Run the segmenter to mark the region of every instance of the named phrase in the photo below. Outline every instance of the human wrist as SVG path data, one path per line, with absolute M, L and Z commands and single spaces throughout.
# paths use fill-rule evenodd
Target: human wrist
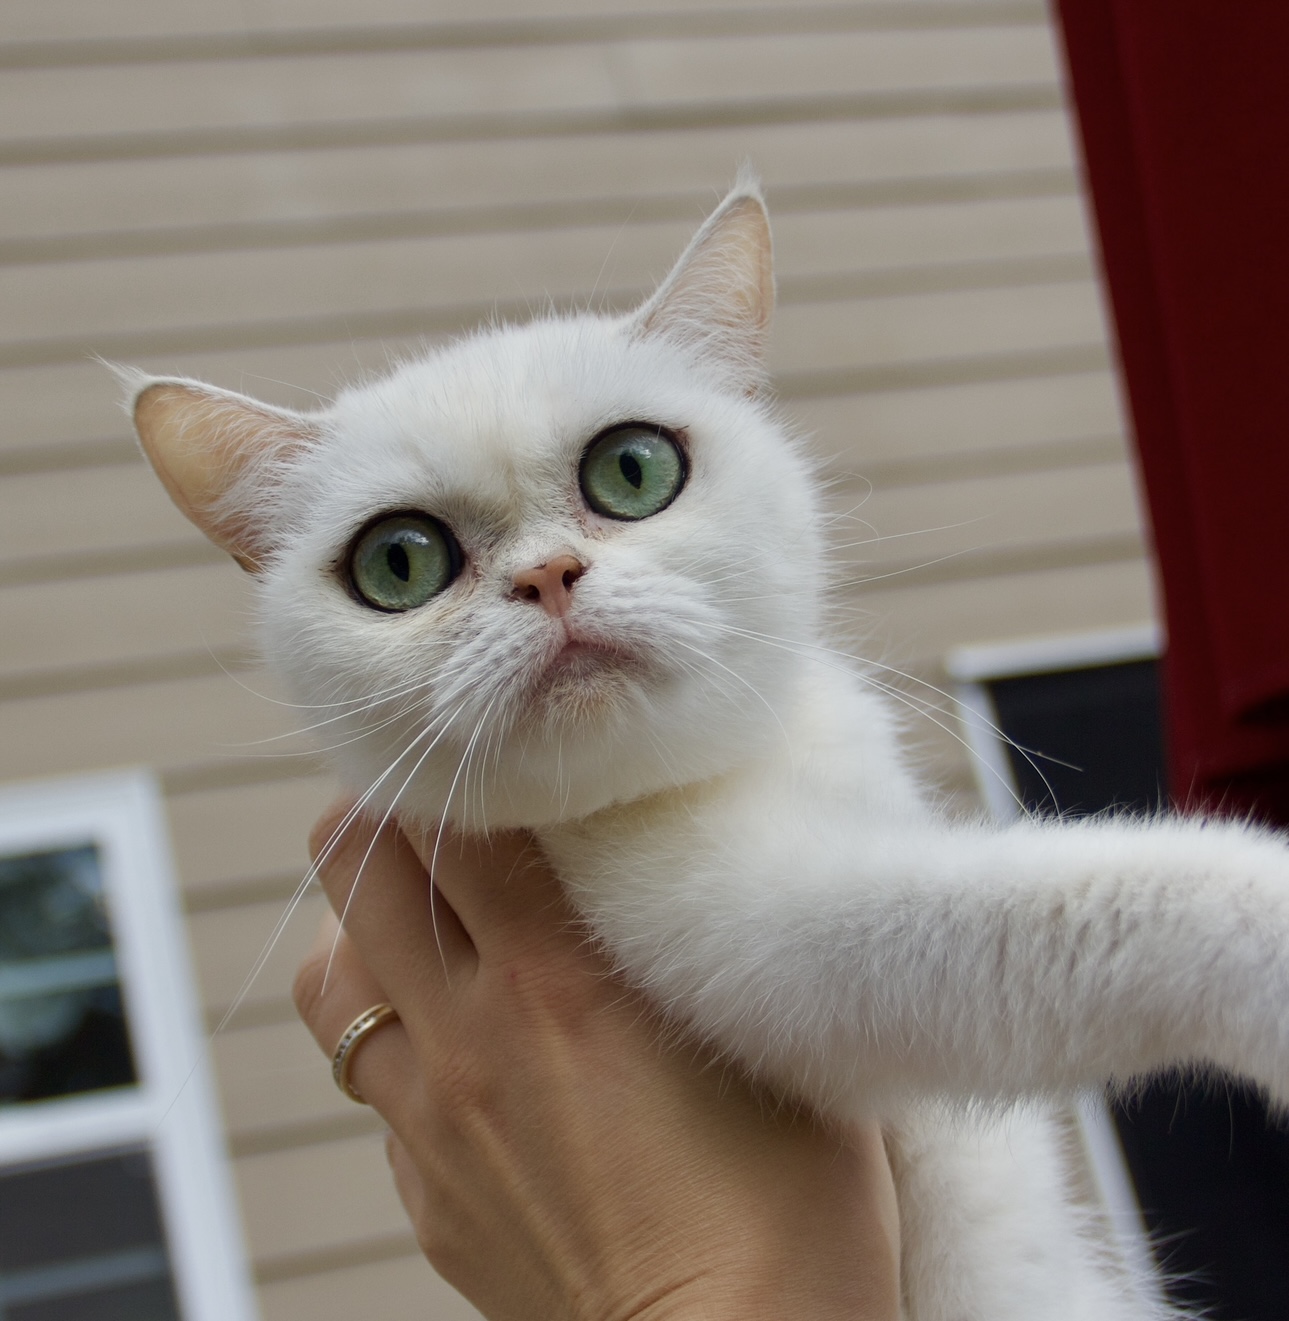
M 576 1311 L 579 1321 L 792 1321 L 895 1321 L 900 1311 L 898 1269 L 899 1223 L 880 1129 L 872 1123 L 849 1131 L 840 1145 L 821 1136 L 803 1146 L 782 1147 L 780 1167 L 767 1166 L 743 1142 L 723 1169 L 732 1179 L 690 1184 L 692 1165 L 671 1170 L 671 1203 L 679 1214 L 653 1226 L 658 1236 L 619 1232 L 611 1241 L 628 1255 L 617 1263 L 626 1270 L 600 1276 L 615 1305 Z M 806 1122 L 797 1133 L 808 1133 L 812 1126 Z
M 658 1284 L 659 1276 L 635 1289 L 627 1284 L 616 1289 L 616 1302 L 577 1310 L 580 1321 L 783 1321 L 805 1317 L 813 1321 L 895 1321 L 899 1303 L 885 1283 L 866 1269 L 866 1245 L 848 1242 L 820 1243 L 794 1253 L 791 1245 L 770 1236 L 757 1248 L 744 1228 L 743 1234 L 726 1234 L 706 1255 L 689 1241 L 683 1255 L 687 1261 L 706 1260 L 695 1272 L 670 1284 Z M 746 1254 L 731 1259 L 728 1251 L 731 1243 L 742 1239 Z
M 786 1321 L 804 1317 L 814 1321 L 888 1321 L 896 1315 L 875 1304 L 877 1300 L 853 1294 L 843 1298 L 841 1292 L 816 1279 L 802 1279 L 789 1276 L 774 1280 L 716 1280 L 692 1281 L 640 1303 L 626 1311 L 612 1311 L 596 1321 Z

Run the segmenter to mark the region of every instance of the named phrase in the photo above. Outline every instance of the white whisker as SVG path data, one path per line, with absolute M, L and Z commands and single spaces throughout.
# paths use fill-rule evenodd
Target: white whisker
M 467 767 L 471 752 L 493 706 L 498 699 L 495 694 L 476 723 L 460 760 L 447 794 L 428 868 L 428 872 L 433 888 L 438 856 L 456 788 L 463 771 Z M 436 944 L 445 975 L 449 976 L 446 957 L 443 951 L 437 923 L 437 918 L 431 901 L 431 920 Z
M 951 719 L 962 720 L 955 710 L 950 711 L 903 692 L 894 685 L 863 672 L 863 668 L 872 665 L 898 675 L 908 681 L 921 684 L 954 703 L 953 697 L 925 681 L 895 669 L 816 644 L 802 643 L 728 625 L 712 626 L 784 650 L 849 674 L 913 710 L 946 733 L 976 760 L 976 753 L 966 738 L 932 713 L 936 711 Z M 983 768 L 995 778 L 1023 812 L 1029 812 L 1013 786 L 996 768 L 985 764 Z M 1009 738 L 995 726 L 989 727 L 1025 758 L 1047 786 L 1047 781 L 1026 750 Z M 852 664 L 843 664 L 839 662 L 853 662 L 861 667 L 858 671 Z M 839 661 L 828 661 L 825 656 L 837 657 Z
M 364 871 L 379 835 L 391 818 L 403 793 L 447 732 L 452 719 L 461 708 L 459 706 L 444 722 L 442 727 L 418 758 L 410 771 L 391 799 L 357 870 L 354 881 L 339 919 L 337 934 L 332 946 L 323 980 L 323 994 L 326 988 L 340 933 L 343 928 L 360 883 Z M 420 737 L 434 727 L 431 723 L 426 729 Z M 437 944 L 438 938 L 436 922 L 434 927 Z M 432 923 L 434 923 L 433 908 L 431 904 Z M 440 944 L 439 951 L 442 959 L 442 949 Z
M 765 707 L 777 724 L 787 745 L 791 746 L 788 734 L 777 712 L 768 700 L 751 682 L 715 658 L 688 643 L 675 639 L 676 644 L 683 647 L 716 666 L 752 692 Z
M 268 960 L 307 891 L 333 852 L 344 832 L 360 813 L 399 763 L 432 729 L 432 725 L 421 732 L 349 809 L 334 830 L 294 891 L 284 911 L 277 920 L 260 952 L 212 1034 L 217 1035 L 224 1029 L 242 1004 Z

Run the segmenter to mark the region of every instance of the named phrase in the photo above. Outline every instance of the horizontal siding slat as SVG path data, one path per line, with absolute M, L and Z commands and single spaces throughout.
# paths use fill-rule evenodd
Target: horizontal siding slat
M 971 583 L 992 583 L 995 590 L 1001 590 L 1007 578 L 1020 574 L 1143 561 L 1146 553 L 1142 538 L 1134 532 L 1125 533 L 1055 539 L 1037 544 L 1024 542 L 998 546 L 981 546 L 934 558 L 913 557 L 870 568 L 854 577 L 846 586 L 865 598 L 901 587 L 917 588 L 955 584 L 960 588 Z
M 829 381 L 829 373 L 1008 354 L 1036 354 L 1069 349 L 1092 351 L 1081 370 L 1103 362 L 1105 338 L 1098 288 L 1089 278 L 1076 276 L 1051 283 L 869 298 L 844 298 L 831 303 L 785 304 L 778 312 L 769 365 L 786 394 L 793 393 L 792 374 L 818 377 L 812 391 L 844 392 L 853 387 Z M 126 362 L 218 352 L 234 353 L 246 363 L 254 349 L 329 343 L 336 346 L 332 361 L 361 363 L 356 351 L 362 340 L 371 341 L 369 359 L 387 365 L 389 349 L 398 353 L 471 330 L 491 313 L 501 319 L 527 321 L 534 311 L 533 300 L 434 308 L 415 305 L 369 313 L 353 312 L 108 333 L 86 338 L 40 339 L 0 345 L 0 366 L 12 368 L 64 364 L 93 354 Z M 638 303 L 646 290 L 602 290 L 596 305 L 623 311 Z
M 220 56 L 315 52 L 337 48 L 386 49 L 392 40 L 431 48 L 666 35 L 734 36 L 747 31 L 826 31 L 1044 24 L 1047 12 L 1039 0 L 865 0 L 861 3 L 784 5 L 782 0 L 710 0 L 680 10 L 674 0 L 450 0 L 437 0 L 434 23 L 425 23 L 425 8 L 411 0 L 384 0 L 364 6 L 361 25 L 354 24 L 354 9 L 335 0 L 308 0 L 290 5 L 281 0 L 263 13 L 228 4 L 206 3 L 185 9 L 163 0 L 126 0 L 105 13 L 72 0 L 13 0 L 6 6 L 0 40 L 12 44 L 11 64 L 38 62 L 205 58 L 212 47 Z
M 63 561 L 91 560 L 97 553 L 123 547 L 169 545 L 201 540 L 201 534 L 175 508 L 149 468 L 142 465 L 121 466 L 13 476 L 0 481 L 0 570 L 8 563 L 40 562 L 45 557 L 61 557 Z
M 312 1148 L 239 1158 L 233 1165 L 249 1245 L 257 1266 L 285 1256 L 408 1233 L 407 1218 L 397 1197 L 384 1155 L 380 1133 L 332 1143 L 322 1150 Z
M 1044 24 L 946 30 L 867 31 L 819 35 L 786 33 L 709 41 L 637 40 L 606 48 L 631 103 L 651 104 L 726 99 L 739 96 L 747 87 L 761 87 L 772 95 L 834 94 L 887 89 L 945 89 L 963 87 L 1059 84 L 1060 73 L 1050 31 Z
M 940 267 L 948 264 L 992 259 L 1002 263 L 1032 257 L 1087 253 L 1089 245 L 1083 206 L 1076 194 L 1064 196 L 994 199 L 852 208 L 817 206 L 809 212 L 774 212 L 775 258 L 783 279 L 897 268 Z
M 1104 328 L 1098 290 L 1091 280 L 1002 290 L 978 290 L 897 298 L 880 298 L 784 306 L 777 315 L 771 354 L 771 369 L 781 375 L 971 357 L 1012 352 L 1018 353 L 1104 343 Z
M 181 541 L 154 540 L 150 543 L 126 545 L 97 550 L 91 554 L 76 550 L 0 561 L 0 585 L 6 587 L 53 583 L 75 578 L 108 579 L 131 574 L 161 571 L 182 567 L 203 567 L 226 562 L 226 554 L 201 537 L 188 535 Z M 187 652 L 172 657 L 177 663 L 185 656 L 191 660 L 193 653 Z M 222 651 L 213 654 L 218 657 L 229 654 Z M 230 663 L 237 667 L 242 662 L 235 660 Z
M 71 364 L 6 370 L 0 368 L 0 392 L 6 405 L 0 420 L 0 455 L 22 454 L 26 459 L 38 448 L 62 443 L 95 445 L 126 437 L 129 425 L 122 411 L 120 388 L 113 377 L 98 363 L 82 360 Z
M 574 211 L 582 200 L 612 200 L 630 209 L 648 179 L 650 196 L 692 190 L 687 213 L 697 224 L 739 161 L 748 158 L 762 171 L 773 200 L 779 189 L 813 189 L 878 184 L 888 188 L 940 179 L 959 184 L 1030 170 L 1071 172 L 1073 162 L 1065 117 L 1054 111 L 994 115 L 704 129 L 634 134 L 628 146 L 613 132 L 568 139 L 478 142 L 465 151 L 453 144 L 346 148 L 336 145 L 301 154 L 225 156 L 13 167 L 6 173 L 6 205 L 0 217 L 0 234 L 8 237 L 171 225 L 217 224 L 259 219 L 306 220 L 340 214 L 502 206 L 559 205 Z
M 247 645 L 250 602 L 247 577 L 229 561 L 221 564 L 155 571 L 107 581 L 88 579 L 0 588 L 0 619 L 4 620 L 6 643 L 0 655 L 0 696 L 8 692 L 7 682 L 15 676 L 30 674 L 42 667 L 93 667 L 203 652 L 215 654 Z
M 838 395 L 940 388 L 975 382 L 1002 382 L 1031 378 L 1081 375 L 1110 366 L 1110 355 L 1104 342 L 1098 341 L 1048 347 L 909 361 L 848 365 L 830 369 L 808 369 L 778 373 L 777 386 L 782 397 L 789 400 Z
M 556 46 L 396 51 L 152 65 L 145 74 L 130 66 L 8 70 L 0 85 L 0 141 L 147 133 L 166 122 L 168 132 L 235 130 L 273 122 L 294 125 L 373 122 L 401 118 L 579 111 L 715 106 L 738 98 L 755 86 L 766 99 L 839 96 L 895 90 L 903 97 L 924 89 L 936 95 L 956 89 L 1055 86 L 1058 76 L 1048 31 L 1041 26 L 986 29 L 728 37 L 720 41 L 633 41 Z
M 995 641 L 1137 625 L 1156 617 L 1150 569 L 1144 554 L 1131 559 L 1071 567 L 1046 567 L 1031 572 L 1017 571 L 1002 578 L 897 588 L 857 596 L 855 609 L 863 634 L 880 641 L 875 658 L 906 670 L 928 672 L 939 666 L 950 647 L 974 642 Z
M 317 778 L 329 773 L 320 754 L 315 752 L 284 758 L 268 758 L 261 756 L 237 756 L 175 765 L 158 771 L 162 792 L 169 797 L 233 787 L 274 785 L 287 780 Z M 258 883 L 249 887 L 256 892 L 246 901 L 253 902 L 281 898 L 284 892 L 294 892 L 294 878 L 289 886 L 284 886 L 279 877 L 263 887 Z M 188 896 L 187 906 L 194 911 L 203 908 L 195 893 Z M 222 902 L 203 906 L 217 908 L 231 906 Z
M 220 1088 L 224 1121 L 235 1142 L 243 1134 L 311 1125 L 319 1127 L 325 1122 L 354 1116 L 353 1103 L 336 1089 L 326 1060 L 304 1025 L 298 1021 L 228 1030 L 216 1034 L 211 1041 Z
M 183 895 L 183 911 L 191 916 L 234 909 L 245 904 L 264 903 L 279 903 L 285 906 L 297 893 L 306 870 L 302 863 L 287 871 L 249 875 L 243 879 L 200 886 L 190 886 Z M 271 789 L 286 781 L 257 778 L 239 780 L 235 777 L 211 778 L 197 770 L 192 773 L 190 782 L 181 789 L 173 783 L 176 777 L 169 777 L 163 782 L 169 793 L 213 792 L 230 787 L 245 787 L 249 784 Z M 314 765 L 299 778 L 308 779 L 318 778 L 327 770 L 320 753 Z
M 253 659 L 245 649 L 239 647 L 213 651 L 207 648 L 196 651 L 148 654 L 123 661 L 93 664 L 78 662 L 67 664 L 59 657 L 59 663 L 0 678 L 0 701 L 18 701 L 141 687 L 148 684 L 186 680 L 223 674 L 237 681 L 237 674 L 250 668 Z
M 582 225 L 570 214 L 567 226 L 551 230 L 244 251 L 201 255 L 182 254 L 0 268 L 0 297 L 7 312 L 1 342 L 68 335 L 86 339 L 192 322 L 194 308 L 212 322 L 372 313 L 406 306 L 409 291 L 419 291 L 429 309 L 500 300 L 506 303 L 583 302 L 598 288 L 647 288 L 680 254 L 693 227 L 690 221 L 596 227 Z M 1090 274 L 1082 212 L 1074 197 L 788 214 L 774 226 L 783 301 L 839 296 L 848 289 L 861 294 L 988 284 L 1003 285 Z
M 977 480 L 1064 469 L 1089 468 L 1108 463 L 1123 464 L 1127 457 L 1123 435 L 1116 433 L 1090 435 L 1061 440 L 1001 446 L 995 449 L 955 452 L 951 450 L 931 455 L 886 460 L 862 459 L 856 468 L 866 483 L 878 488 L 927 486 L 957 480 Z M 825 470 L 835 474 L 841 471 L 837 463 L 825 463 Z
M 235 0 L 210 0 L 199 5 L 177 5 L 165 0 L 127 0 L 118 8 L 104 9 L 75 0 L 12 0 L 4 6 L 3 29 L 5 41 L 131 36 L 162 32 L 194 33 L 222 29 L 236 31 L 246 26 L 241 7 Z
M 257 60 L 152 66 L 143 74 L 131 67 L 7 71 L 0 87 L 0 141 L 48 142 L 89 134 L 106 138 L 153 133 L 163 123 L 168 133 L 238 131 L 274 124 L 289 125 L 378 122 L 392 119 L 489 114 L 509 115 L 552 110 L 592 111 L 618 105 L 607 49 L 595 46 L 432 53 L 396 52 L 378 56 L 342 55 L 300 60 Z
M 250 219 L 159 227 L 153 213 L 144 217 L 146 224 L 130 229 L 44 232 L 5 238 L 0 226 L 0 266 L 234 252 L 239 251 L 547 231 L 566 227 L 607 224 L 619 227 L 652 221 L 679 220 L 692 226 L 712 199 L 708 191 L 621 197 L 596 197 L 446 208 Z M 773 201 L 777 228 L 785 217 L 863 208 L 923 208 L 1006 201 L 1059 200 L 1080 209 L 1074 172 L 1061 168 L 999 172 L 975 176 L 861 180 L 848 183 L 775 186 Z M 1035 241 L 1026 229 L 1017 231 L 1023 244 Z M 924 259 L 938 251 L 932 246 L 918 254 Z M 257 199 L 271 208 L 274 198 Z
M 1090 538 L 1132 539 L 1141 537 L 1141 519 L 1126 465 L 1114 463 L 951 482 L 870 489 L 861 480 L 842 483 L 830 502 L 837 510 L 829 529 L 834 561 L 843 580 L 862 585 L 867 577 L 883 578 L 900 565 L 926 564 L 929 568 L 945 558 L 973 553 L 1024 549 L 1027 554 L 1040 554 L 1044 547 Z
M 449 143 L 461 146 L 511 139 L 575 138 L 613 132 L 628 138 L 641 134 L 690 132 L 701 129 L 754 129 L 772 125 L 1018 114 L 1060 109 L 1063 103 L 1060 87 L 1045 83 L 1002 87 L 880 91 L 792 97 L 751 97 L 735 101 L 623 106 L 615 110 L 596 107 L 532 111 L 464 113 L 442 117 L 406 116 L 378 119 L 256 124 L 206 128 L 154 129 L 128 133 L 88 133 L 72 136 L 48 134 L 0 139 L 0 166 L 135 160 L 248 153 L 268 153 Z
M 223 673 L 104 691 L 89 691 L 0 703 L 0 781 L 138 765 L 150 766 L 163 775 L 207 764 L 214 769 L 249 762 L 276 778 L 291 776 L 296 759 L 291 750 L 304 746 L 295 738 L 264 744 L 268 737 L 295 733 L 282 707 L 253 694 Z M 269 692 L 267 675 L 252 680 L 259 692 Z
M 0 478 L 76 468 L 127 466 L 142 462 L 138 444 L 133 436 L 100 436 L 89 440 L 57 441 L 45 444 L 0 446 Z
M 1012 448 L 1065 442 L 1088 436 L 1121 435 L 1123 427 L 1116 382 L 1110 371 L 949 386 L 934 389 L 903 390 L 791 400 L 786 406 L 787 415 L 811 438 L 810 449 L 830 463 L 847 463 L 855 469 L 946 457 L 956 461 L 972 452 L 994 454 Z
M 273 901 L 249 904 L 230 909 L 193 914 L 186 919 L 201 999 L 208 1018 L 217 1022 L 235 1003 L 251 1012 L 265 1005 L 290 1005 L 291 984 L 300 961 L 311 947 L 327 903 L 315 885 L 292 911 L 289 919 L 277 930 L 289 907 L 285 901 Z M 254 972 L 253 983 L 245 984 Z
M 189 897 L 267 875 L 300 879 L 308 868 L 307 835 L 314 822 L 338 791 L 331 777 L 314 777 L 246 787 L 234 787 L 174 796 L 168 800 L 167 810 L 180 882 Z
M 285 259 L 209 261 L 214 271 L 179 262 L 178 269 L 189 278 L 169 288 L 162 272 L 143 265 L 144 281 L 127 281 L 115 264 L 89 272 L 104 278 L 85 281 L 85 322 L 100 321 L 97 331 L 0 340 L 0 363 L 15 367 L 72 360 L 87 353 L 140 356 L 168 343 L 173 352 L 199 347 L 334 342 L 350 339 L 467 333 L 486 321 L 525 323 L 549 307 L 564 313 L 590 307 L 598 311 L 626 311 L 642 302 L 654 283 L 654 272 L 670 265 L 680 244 L 654 241 L 655 261 L 639 251 L 626 258 L 610 250 L 600 265 L 605 277 L 596 289 L 586 285 L 586 259 L 571 233 L 541 245 L 498 245 L 494 287 L 513 276 L 499 296 L 483 297 L 478 270 L 456 268 L 456 279 L 445 277 L 439 253 L 425 270 L 425 252 L 416 252 L 419 261 L 405 261 L 396 244 L 365 254 L 366 260 L 348 262 L 344 279 L 334 276 L 326 252 L 293 253 Z M 885 299 L 981 290 L 1008 291 L 1042 285 L 1092 284 L 1092 261 L 1084 250 L 798 274 L 789 269 L 779 283 L 779 309 L 815 303 Z M 15 318 L 20 333 L 61 321 L 76 328 L 76 287 L 43 271 L 34 279 L 6 281 L 21 286 L 27 318 Z M 222 303 L 261 303 L 259 318 L 190 324 L 158 322 L 164 314 L 190 315 L 186 286 L 196 284 L 197 303 L 217 313 Z M 392 299 L 420 289 L 441 297 L 454 282 L 474 297 L 469 301 L 398 305 Z M 236 278 L 217 280 L 219 266 L 230 266 Z M 134 307 L 134 318 L 120 315 L 122 304 Z M 250 293 L 261 274 L 258 299 Z M 222 297 L 214 292 L 223 284 L 231 286 Z M 477 257 L 478 244 L 464 245 Z

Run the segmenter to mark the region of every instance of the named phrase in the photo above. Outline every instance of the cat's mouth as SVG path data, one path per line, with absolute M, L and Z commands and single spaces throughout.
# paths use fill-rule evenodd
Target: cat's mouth
M 618 643 L 574 631 L 565 625 L 563 635 L 552 639 L 546 656 L 533 673 L 530 690 L 531 703 L 530 714 L 544 720 L 555 718 L 585 719 L 606 702 L 610 703 L 625 696 L 627 690 L 646 677 L 647 667 L 641 656 Z
M 643 668 L 640 658 L 619 645 L 600 639 L 567 633 L 562 642 L 554 646 L 539 678 L 539 685 L 585 679 L 592 682 L 613 675 L 638 674 Z

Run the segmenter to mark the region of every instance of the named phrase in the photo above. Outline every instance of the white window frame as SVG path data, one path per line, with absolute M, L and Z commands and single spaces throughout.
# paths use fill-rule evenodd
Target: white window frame
M 153 777 L 145 771 L 123 772 L 0 787 L 0 856 L 36 853 L 93 844 L 98 850 L 138 1085 L 0 1107 L 0 1165 L 9 1167 L 136 1146 L 149 1150 L 177 1299 L 183 1321 L 254 1321 L 256 1310 L 222 1137 L 183 923 L 179 909 L 161 795 Z
M 998 715 L 987 685 L 996 680 L 1158 659 L 1163 651 L 1162 630 L 1154 623 L 1131 627 L 1020 639 L 999 643 L 959 646 L 948 653 L 944 662 L 962 717 L 963 734 L 971 754 L 977 787 L 991 815 L 1005 823 L 1022 815 L 1018 789 L 998 724 Z M 1091 1177 L 1130 1275 L 1151 1291 L 1156 1305 L 1164 1305 L 1159 1273 L 1135 1192 L 1109 1108 L 1101 1096 L 1084 1095 L 1075 1104 Z

